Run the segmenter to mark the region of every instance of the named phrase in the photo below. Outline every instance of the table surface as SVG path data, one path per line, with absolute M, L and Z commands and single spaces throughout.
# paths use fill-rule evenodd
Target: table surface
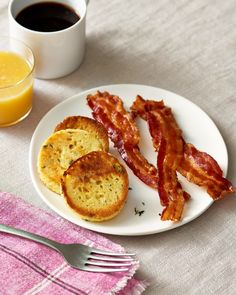
M 181 95 L 198 105 L 214 120 L 226 143 L 229 155 L 228 178 L 236 185 L 236 159 L 235 155 L 236 145 L 236 101 L 235 96 L 236 74 L 236 2 L 232 0 L 225 1 L 217 0 L 180 1 L 162 0 L 157 1 L 147 0 L 136 1 L 108 0 L 90 0 L 87 17 L 87 48 L 84 62 L 77 71 L 67 77 L 55 80 L 36 80 L 33 110 L 28 118 L 16 126 L 0 129 L 0 190 L 10 192 L 20 196 L 37 206 L 50 211 L 37 194 L 31 182 L 28 165 L 28 156 L 31 137 L 40 119 L 54 106 L 67 98 L 84 90 L 101 85 L 127 83 L 146 84 L 166 89 Z M 127 237 L 107 235 L 110 239 L 137 253 L 142 264 L 137 276 L 150 282 L 150 287 L 144 293 L 148 295 L 163 294 L 235 294 L 236 286 L 236 213 L 236 199 L 234 195 L 215 203 L 200 217 L 188 224 L 168 232 L 140 237 Z M 0 5 L 0 26 L 1 34 L 8 34 L 7 0 L 1 0 Z

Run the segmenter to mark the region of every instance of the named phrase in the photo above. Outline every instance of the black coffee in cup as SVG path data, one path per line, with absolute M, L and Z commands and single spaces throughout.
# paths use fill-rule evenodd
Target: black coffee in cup
M 63 30 L 68 28 L 73 25 L 80 20 L 80 16 L 76 13 L 74 9 L 64 4 L 55 2 L 41 2 L 34 4 L 24 8 L 23 10 L 19 12 L 15 18 L 18 23 L 28 29 L 41 32 L 51 32 Z

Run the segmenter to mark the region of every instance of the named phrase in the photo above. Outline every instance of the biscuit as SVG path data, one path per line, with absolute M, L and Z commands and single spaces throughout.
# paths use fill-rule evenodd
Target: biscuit
M 86 220 L 99 222 L 111 219 L 119 213 L 123 207 L 126 201 L 128 193 L 128 175 L 123 165 L 121 165 L 117 158 L 105 152 L 99 151 L 94 151 L 80 158 L 72 163 L 69 168 L 65 171 L 61 180 L 62 184 L 62 192 L 69 206 L 78 213 L 81 218 Z
M 90 133 L 83 130 L 73 129 L 68 129 L 64 130 L 61 130 L 54 133 L 45 141 L 39 153 L 38 162 L 38 169 L 42 182 L 51 190 L 59 194 L 61 193 L 61 188 L 60 181 L 61 177 L 65 171 L 73 161 L 86 154 L 92 151 L 101 150 L 101 152 L 104 148 L 103 143 L 97 137 Z

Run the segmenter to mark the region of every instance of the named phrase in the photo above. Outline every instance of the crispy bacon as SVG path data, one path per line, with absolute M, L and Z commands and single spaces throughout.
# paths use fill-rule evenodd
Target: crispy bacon
M 123 144 L 130 145 L 138 145 L 140 138 L 139 130 L 138 129 L 133 118 L 133 114 L 127 112 L 124 108 L 122 100 L 117 96 L 111 95 L 107 92 L 98 92 L 94 95 L 88 95 L 87 100 L 90 107 L 93 111 L 93 115 L 96 120 L 100 121 L 104 125 L 108 132 L 109 136 L 116 146 L 125 143 Z
M 185 142 L 180 134 L 178 139 L 182 138 L 183 148 L 181 157 L 181 150 L 177 148 L 173 152 L 173 156 L 175 152 L 178 159 L 175 163 L 175 165 L 169 164 L 168 165 L 179 172 L 190 181 L 200 186 L 205 187 L 209 195 L 215 200 L 221 198 L 229 193 L 235 192 L 235 187 L 224 177 L 221 169 L 216 161 L 211 156 L 204 152 L 199 151 L 191 144 Z M 177 189 L 176 179 L 172 178 L 163 178 L 161 174 L 163 170 L 163 164 L 165 161 L 170 162 L 164 156 L 162 138 L 167 133 L 172 134 L 169 137 L 169 141 L 166 141 L 165 145 L 171 145 L 172 150 L 172 145 L 177 146 L 174 130 L 177 131 L 178 127 L 175 121 L 172 113 L 170 109 L 164 106 L 163 101 L 159 101 L 145 100 L 141 97 L 137 95 L 136 99 L 131 108 L 135 115 L 138 115 L 148 122 L 150 133 L 152 137 L 154 147 L 158 152 L 158 162 L 157 160 L 159 181 L 158 187 L 160 196 L 163 194 L 163 186 L 162 181 L 166 183 L 166 187 L 171 184 L 167 182 L 172 182 Z M 173 211 L 172 207 L 173 199 L 164 210 L 162 216 L 162 220 L 169 219 L 168 211 Z M 158 113 L 160 117 L 156 116 L 156 121 L 151 120 L 152 115 Z M 180 203 L 183 198 L 182 191 L 180 191 Z M 176 202 L 174 207 L 179 208 L 177 202 Z M 165 196 L 166 200 L 170 195 L 170 194 Z M 165 125 L 164 127 L 163 120 L 165 120 Z M 166 154 L 170 153 L 166 150 Z
M 117 96 L 111 95 L 107 92 L 98 92 L 94 95 L 88 95 L 87 100 L 90 107 L 93 111 L 92 113 L 94 118 L 101 123 L 106 128 L 109 137 L 112 141 L 123 159 L 137 177 L 139 177 L 144 183 L 157 190 L 157 169 L 153 165 L 149 163 L 141 153 L 138 146 L 140 138 L 139 132 L 133 117 L 132 113 L 127 112 L 124 108 L 122 100 Z
M 230 181 L 223 177 L 222 171 L 218 164 L 211 156 L 204 152 L 199 151 L 191 144 L 185 144 L 184 149 L 184 158 L 178 167 L 178 171 L 184 176 L 191 182 L 196 184 L 202 187 L 205 187 L 209 195 L 215 200 L 222 198 L 227 194 L 235 192 L 235 188 Z
M 87 96 L 88 104 L 93 111 L 93 115 L 95 119 L 104 125 L 108 132 L 110 138 L 126 163 L 137 176 L 145 183 L 151 187 L 157 189 L 159 193 L 161 204 L 165 207 L 162 213 L 161 219 L 165 220 L 180 221 L 186 200 L 190 198 L 189 194 L 183 190 L 178 180 L 176 172 L 179 172 L 190 181 L 200 186 L 205 187 L 209 195 L 215 200 L 220 198 L 229 193 L 235 192 L 236 188 L 224 177 L 221 169 L 217 162 L 209 155 L 196 149 L 192 144 L 185 142 L 182 136 L 182 132 L 176 122 L 171 109 L 165 106 L 163 101 L 144 100 L 141 96 L 137 96 L 131 108 L 132 112 L 130 113 L 125 110 L 121 99 L 117 96 L 111 95 L 107 92 L 97 92 L 97 94 Z M 139 116 L 148 122 L 149 129 L 152 139 L 154 148 L 157 152 L 157 161 L 158 173 L 156 168 L 147 161 L 141 153 L 138 146 L 140 138 L 139 132 L 134 120 L 134 116 Z
M 147 105 L 148 111 L 143 111 L 140 107 L 141 103 L 145 107 L 146 105 L 144 100 L 139 96 L 132 107 L 132 111 L 136 111 L 135 104 L 138 108 L 142 117 L 146 119 L 148 123 L 154 147 L 158 153 L 157 159 L 158 175 L 158 190 L 161 203 L 165 208 L 162 213 L 161 219 L 164 220 L 180 221 L 186 200 L 190 197 L 188 193 L 183 190 L 178 180 L 176 171 L 179 164 L 182 161 L 183 155 L 184 142 L 182 138 L 182 132 L 178 126 L 173 116 L 170 108 L 164 107 L 163 102 L 158 102 L 156 109 L 154 101 Z

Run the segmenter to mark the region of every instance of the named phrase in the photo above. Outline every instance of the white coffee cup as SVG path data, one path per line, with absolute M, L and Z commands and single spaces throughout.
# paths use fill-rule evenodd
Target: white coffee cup
M 17 14 L 25 8 L 33 4 L 41 2 L 48 2 L 48 0 L 38 1 L 40 0 L 10 0 L 8 11 L 9 15 L 9 26 L 10 36 L 14 37 L 22 41 L 32 49 L 35 59 L 35 77 L 42 79 L 52 79 L 66 76 L 78 68 L 84 58 L 86 35 L 85 37 L 86 15 L 87 1 L 83 0 L 50 0 L 50 2 L 55 2 L 68 5 L 76 11 L 80 15 L 80 20 L 73 25 L 63 30 L 51 32 L 41 32 L 28 29 L 24 27 L 15 20 Z

